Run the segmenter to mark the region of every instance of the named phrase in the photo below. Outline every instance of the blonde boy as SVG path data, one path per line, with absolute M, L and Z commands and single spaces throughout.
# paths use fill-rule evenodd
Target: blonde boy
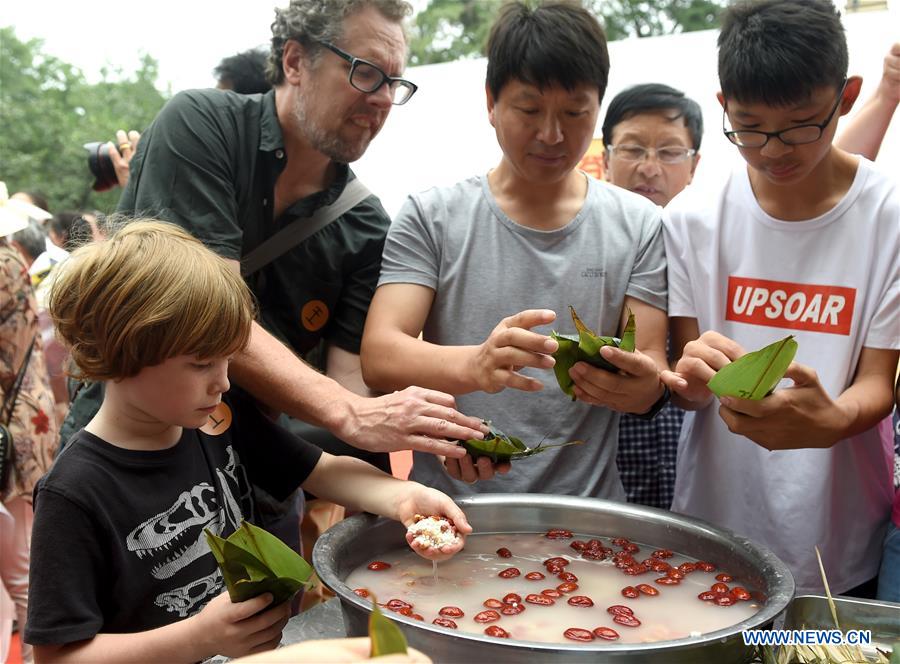
M 276 647 L 290 612 L 287 603 L 271 608 L 268 594 L 234 605 L 224 591 L 221 575 L 202 535 L 205 527 L 225 537 L 254 512 L 250 482 L 282 499 L 302 484 L 328 500 L 411 523 L 415 513 L 446 514 L 466 533 L 471 530 L 459 509 L 445 495 L 417 484 L 399 481 L 354 458 L 332 456 L 284 431 L 260 413 L 246 395 L 229 391 L 228 364 L 231 356 L 246 346 L 253 318 L 252 298 L 240 277 L 225 262 L 180 228 L 162 222 L 144 221 L 129 224 L 105 242 L 76 250 L 53 286 L 49 311 L 84 378 L 105 381 L 105 398 L 98 413 L 83 430 L 74 435 L 57 462 L 36 488 L 31 577 L 31 603 L 25 640 L 33 644 L 39 661 L 197 661 L 216 654 L 239 656 Z M 454 552 L 449 550 L 422 552 L 435 557 Z

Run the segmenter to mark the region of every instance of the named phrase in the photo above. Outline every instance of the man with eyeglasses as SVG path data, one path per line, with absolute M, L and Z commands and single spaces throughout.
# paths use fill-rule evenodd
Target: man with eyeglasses
M 699 152 L 703 131 L 702 113 L 698 104 L 682 92 L 664 84 L 649 83 L 632 86 L 617 94 L 609 104 L 602 126 L 604 171 L 608 182 L 643 196 L 663 207 L 690 183 L 700 158 Z M 665 509 L 670 507 L 674 490 L 678 439 L 684 414 L 683 410 L 669 402 L 652 421 L 624 413 L 620 422 L 617 464 L 628 501 Z
M 792 571 L 799 595 L 823 591 L 816 551 L 818 546 L 832 592 L 874 598 L 884 534 L 890 517 L 893 496 L 890 415 L 900 341 L 900 194 L 894 174 L 880 174 L 873 163 L 833 145 L 839 118 L 850 111 L 860 91 L 861 78 L 848 75 L 848 49 L 840 16 L 831 0 L 757 0 L 732 4 L 723 15 L 718 54 L 725 137 L 735 145 L 744 161 L 717 192 L 684 191 L 664 211 L 672 346 L 678 359 L 674 372 L 663 371 L 677 404 L 688 410 L 680 439 L 673 510 L 707 520 L 770 548 Z M 760 400 L 748 400 L 743 390 L 715 397 L 706 385 L 718 370 L 744 355 L 792 335 L 799 347 L 780 387 Z
M 703 132 L 702 114 L 699 105 L 680 91 L 663 84 L 650 83 L 632 86 L 616 95 L 610 103 L 602 125 L 604 169 L 609 182 L 644 196 L 660 206 L 664 206 L 690 183 L 700 159 L 699 151 Z
M 388 451 L 414 449 L 455 457 L 465 453 L 451 440 L 482 436 L 480 420 L 460 415 L 450 394 L 416 388 L 373 398 L 361 379 L 358 354 L 365 316 L 376 284 L 389 220 L 378 199 L 364 190 L 353 199 L 344 194 L 357 184 L 348 164 L 360 158 L 383 125 L 393 107 L 408 102 L 417 86 L 401 78 L 408 52 L 402 22 L 412 9 L 404 0 L 293 0 L 287 8 L 276 10 L 268 67 L 274 89 L 263 95 L 242 95 L 220 90 L 193 90 L 176 94 L 142 136 L 119 207 L 121 212 L 160 217 L 184 227 L 243 272 L 259 304 L 259 324 L 255 324 L 249 347 L 235 358 L 229 376 L 271 410 L 292 416 L 288 425 L 334 453 L 353 453 L 389 471 Z M 317 351 L 319 372 L 297 358 Z M 92 416 L 88 407 L 74 407 L 74 418 L 82 423 Z M 330 206 L 343 211 L 331 218 L 317 214 Z M 264 248 L 266 252 L 250 269 L 247 263 Z M 301 241 L 296 241 L 315 223 L 317 230 Z

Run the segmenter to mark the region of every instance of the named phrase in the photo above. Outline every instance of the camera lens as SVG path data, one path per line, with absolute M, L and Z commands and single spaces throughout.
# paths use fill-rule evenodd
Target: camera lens
M 114 166 L 110 156 L 110 144 L 103 142 L 90 142 L 83 145 L 88 152 L 88 167 L 95 180 L 92 186 L 93 190 L 100 192 L 108 190 L 114 187 L 118 184 Z

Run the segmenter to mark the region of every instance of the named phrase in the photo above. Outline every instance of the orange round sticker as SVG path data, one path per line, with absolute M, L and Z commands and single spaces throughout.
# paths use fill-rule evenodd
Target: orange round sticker
M 207 421 L 200 429 L 204 434 L 215 436 L 220 435 L 229 429 L 232 422 L 232 413 L 228 405 L 224 402 L 220 402 L 212 413 L 208 415 Z
M 322 300 L 311 300 L 304 305 L 301 312 L 301 322 L 304 328 L 310 332 L 314 332 L 322 328 L 326 323 L 329 316 L 328 306 Z

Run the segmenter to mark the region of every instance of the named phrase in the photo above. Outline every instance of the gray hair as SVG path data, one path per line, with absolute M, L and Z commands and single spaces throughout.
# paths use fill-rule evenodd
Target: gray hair
M 412 6 L 405 0 L 292 0 L 286 9 L 275 9 L 276 17 L 271 27 L 272 33 L 271 48 L 266 70 L 266 75 L 273 86 L 279 85 L 285 80 L 282 62 L 285 43 L 290 39 L 299 42 L 309 54 L 310 61 L 314 62 L 321 50 L 317 42 L 322 41 L 333 43 L 339 40 L 343 33 L 344 21 L 348 16 L 370 6 L 378 10 L 385 18 L 400 23 L 408 16 L 412 14 Z
M 42 254 L 46 249 L 46 235 L 40 223 L 31 218 L 27 227 L 18 231 L 10 236 L 10 240 L 15 241 L 30 257 L 32 261 Z

